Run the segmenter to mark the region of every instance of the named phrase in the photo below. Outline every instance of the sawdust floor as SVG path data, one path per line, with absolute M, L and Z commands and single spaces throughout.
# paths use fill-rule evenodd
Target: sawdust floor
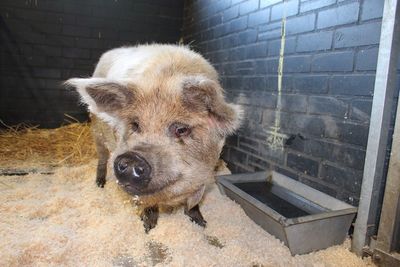
M 58 169 L 52 174 L 31 174 L 24 176 L 0 176 L 0 266 L 155 266 L 319 266 L 371 266 L 371 261 L 358 258 L 348 250 L 348 241 L 343 245 L 306 255 L 292 257 L 288 249 L 278 240 L 264 231 L 250 220 L 238 205 L 219 193 L 217 186 L 208 191 L 201 207 L 202 212 L 209 225 L 204 229 L 190 222 L 180 209 L 170 214 L 161 214 L 157 227 L 148 234 L 144 233 L 142 224 L 130 202 L 130 197 L 120 190 L 113 181 L 109 181 L 104 189 L 97 188 L 94 183 L 95 167 L 94 162 L 87 165 L 71 168 L 63 167 Z

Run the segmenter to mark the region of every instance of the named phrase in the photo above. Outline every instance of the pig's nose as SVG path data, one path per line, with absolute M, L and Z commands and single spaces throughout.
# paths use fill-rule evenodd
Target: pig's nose
M 146 184 L 150 181 L 151 167 L 148 163 L 143 157 L 138 154 L 134 152 L 129 152 L 122 154 L 117 157 L 114 162 L 114 170 L 117 177 L 119 181 L 124 185 L 129 184 L 142 185 L 142 186 Z

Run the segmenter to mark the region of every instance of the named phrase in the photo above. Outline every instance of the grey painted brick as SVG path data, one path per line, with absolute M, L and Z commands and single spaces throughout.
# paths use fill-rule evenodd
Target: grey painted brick
M 91 33 L 90 28 L 87 27 L 67 25 L 64 25 L 62 31 L 63 34 L 66 35 L 76 36 L 89 37 L 91 36 Z
M 325 127 L 325 122 L 321 116 L 317 116 L 313 115 L 298 113 L 285 113 L 281 112 L 281 128 L 282 128 L 294 134 L 300 133 L 307 138 L 311 136 L 318 137 L 324 136 L 323 135 Z
M 260 24 L 264 24 L 268 22 L 269 22 L 270 11 L 269 9 L 265 9 L 252 13 L 253 14 L 249 14 L 249 19 L 248 23 L 249 27 L 255 26 Z
M 44 42 L 49 45 L 63 46 L 70 47 L 71 47 L 75 45 L 75 42 L 74 37 L 58 35 L 53 35 L 53 34 L 51 35 L 46 35 L 46 38 Z
M 334 37 L 334 47 L 337 48 L 349 47 L 365 45 L 371 45 L 379 43 L 380 36 L 381 22 L 375 22 L 373 23 L 368 23 L 360 25 L 349 27 L 338 29 L 337 30 Z
M 310 96 L 309 99 L 309 111 L 310 113 L 319 114 L 323 114 L 335 116 L 343 118 L 345 117 L 348 111 L 348 104 L 341 100 L 334 97 L 326 96 Z
M 299 5 L 299 0 L 289 0 L 291 1 L 286 1 L 282 3 L 275 5 L 271 8 L 271 20 L 275 20 L 282 19 L 283 15 L 285 15 L 285 17 L 289 17 L 297 14 L 298 13 Z
M 285 57 L 284 59 L 283 72 L 285 73 L 290 72 L 288 73 L 294 72 L 299 73 L 304 72 L 308 72 L 310 71 L 311 63 L 311 56 L 307 55 L 303 56 L 297 56 Z
M 272 30 L 277 30 L 277 29 L 281 30 L 282 24 L 280 21 L 279 22 L 275 22 L 266 24 L 265 25 L 261 25 L 257 28 L 259 28 L 259 32 L 271 31 Z
M 274 76 L 268 75 L 267 78 L 267 91 L 278 91 L 278 76 Z M 292 90 L 293 84 L 293 79 L 292 77 L 288 75 L 284 75 L 283 79 L 282 80 L 282 91 L 284 92 L 288 92 Z M 275 74 L 277 74 L 276 71 Z
M 281 96 L 281 106 L 282 110 L 284 110 L 294 112 L 306 112 L 307 110 L 307 98 L 306 96 L 298 95 L 285 95 L 285 94 Z
M 361 16 L 361 20 L 367 20 L 372 19 L 381 18 L 383 14 L 383 11 L 384 1 L 370 0 L 364 0 L 363 2 Z
M 266 87 L 266 81 L 265 77 L 244 77 L 243 80 L 242 89 L 251 91 L 258 90 L 264 90 Z
M 250 155 L 248 159 L 248 161 L 249 165 L 255 167 L 257 171 L 265 170 L 269 169 L 271 165 L 270 164 L 270 163 L 263 158 L 258 156 L 252 155 Z
M 59 47 L 43 45 L 34 45 L 33 48 L 33 54 L 35 55 L 39 55 L 56 56 L 60 56 L 61 54 L 61 48 Z
M 330 125 L 326 128 L 325 132 L 325 136 L 331 138 L 336 139 L 342 142 L 361 146 L 366 147 L 368 136 L 368 127 L 364 125 L 352 123 L 334 122 L 333 120 Z
M 268 56 L 279 56 L 280 52 L 281 44 L 281 40 L 279 39 L 277 40 L 273 40 L 268 43 Z M 284 55 L 291 54 L 295 52 L 296 42 L 296 38 L 292 37 L 294 38 L 286 38 L 285 40 L 285 44 Z
M 265 57 L 267 54 L 267 44 L 264 42 L 260 43 L 258 43 L 253 45 L 249 45 L 245 47 L 245 52 L 246 58 L 256 58 Z
M 350 116 L 352 119 L 359 120 L 366 122 L 369 122 L 372 106 L 372 100 L 370 99 L 356 99 L 351 102 Z
M 299 179 L 299 181 L 315 189 L 325 193 L 331 196 L 336 197 L 338 193 L 337 190 L 336 190 L 321 183 L 321 181 L 317 181 L 313 180 L 308 177 L 301 176 Z
M 373 95 L 375 76 L 373 75 L 369 75 L 363 74 L 365 75 L 336 75 L 331 78 L 330 83 L 330 93 L 334 95 L 340 95 L 369 96 Z
M 288 19 L 286 23 L 286 34 L 290 35 L 291 34 L 301 33 L 311 31 L 314 29 L 315 19 L 316 17 L 314 13 L 306 15 L 300 16 Z
M 249 100 L 251 104 L 257 107 L 268 108 L 274 108 L 276 107 L 277 99 L 276 95 L 272 94 L 271 92 L 267 92 L 255 91 L 256 92 L 252 92 L 249 97 Z M 263 77 L 264 80 L 261 80 L 261 82 L 264 82 L 265 79 L 265 77 Z M 265 85 L 261 85 L 264 87 L 261 89 L 265 89 Z
M 327 182 L 335 185 L 354 193 L 359 193 L 361 189 L 362 177 L 362 172 L 351 169 L 345 168 L 336 167 L 329 163 L 323 163 L 321 166 L 321 173 L 320 175 L 323 180 Z
M 35 68 L 33 71 L 33 73 L 35 77 L 50 78 L 59 78 L 61 77 L 61 73 L 59 69 L 49 68 Z
M 314 1 L 302 1 L 300 5 L 300 12 L 306 12 L 312 10 L 318 9 L 324 7 L 335 4 L 336 2 L 336 0 L 316 0 Z
M 316 161 L 305 157 L 300 154 L 298 154 L 288 153 L 287 158 L 287 166 L 291 168 L 304 173 L 305 174 L 310 175 L 316 177 L 318 173 L 318 169 L 319 163 Z
M 246 28 L 247 28 L 247 17 L 242 17 L 235 19 L 230 22 L 229 27 L 229 32 L 233 32 L 242 30 Z
M 341 145 L 330 142 L 325 141 L 313 140 L 307 140 L 306 145 L 305 152 L 315 157 L 322 158 L 330 161 L 339 163 L 343 165 L 358 170 L 363 170 L 364 164 L 365 152 L 363 149 L 359 149 Z
M 266 7 L 271 6 L 278 3 L 283 2 L 283 0 L 260 0 L 260 8 L 262 8 Z
M 281 37 L 281 30 L 279 29 L 275 30 L 273 30 L 265 32 L 262 32 L 258 34 L 258 40 L 262 41 L 266 40 L 275 39 L 279 37 Z
M 259 0 L 246 0 L 246 1 L 240 4 L 239 7 L 239 11 L 240 15 L 246 14 L 251 12 L 257 10 L 259 6 Z
M 341 71 L 353 71 L 353 62 L 354 52 L 350 51 L 345 52 L 338 52 L 319 54 L 314 56 L 312 64 L 312 71 L 318 72 Z
M 294 78 L 294 89 L 299 92 L 306 93 L 320 94 L 327 93 L 328 89 L 328 76 L 322 75 L 308 75 L 306 76 L 298 76 Z
M 326 50 L 330 49 L 332 45 L 333 35 L 333 31 L 329 31 L 325 32 L 322 32 L 307 34 L 300 35 L 298 38 L 296 50 L 298 52 L 306 52 L 322 50 Z
M 220 14 L 218 14 L 214 16 L 209 19 L 208 23 L 210 27 L 215 27 L 213 26 L 218 25 L 222 23 L 222 15 Z
M 225 22 L 235 18 L 239 16 L 239 7 L 238 5 L 236 6 L 231 7 L 223 12 L 223 21 Z
M 357 53 L 356 62 L 356 70 L 376 70 L 377 64 L 378 52 L 378 48 L 376 47 L 374 48 L 370 48 L 361 50 Z
M 341 25 L 355 22 L 358 20 L 359 6 L 359 2 L 349 4 L 326 10 L 321 11 L 318 13 L 317 28 L 319 29 L 324 28 Z
M 254 43 L 257 39 L 257 30 L 253 29 L 249 29 L 245 31 L 238 34 L 238 38 L 237 43 L 240 45 L 249 44 Z
M 74 48 L 64 48 L 63 51 L 63 56 L 67 57 L 68 58 L 90 58 L 90 50 L 86 49 Z

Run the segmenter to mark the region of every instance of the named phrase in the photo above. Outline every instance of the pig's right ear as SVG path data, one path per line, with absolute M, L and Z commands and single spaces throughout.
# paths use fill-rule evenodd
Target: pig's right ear
M 128 87 L 126 83 L 117 82 L 102 78 L 74 78 L 66 81 L 65 84 L 76 88 L 81 97 L 82 102 L 88 105 L 89 112 L 99 115 L 105 113 L 112 115 L 118 110 L 132 103 L 134 98 L 134 92 Z

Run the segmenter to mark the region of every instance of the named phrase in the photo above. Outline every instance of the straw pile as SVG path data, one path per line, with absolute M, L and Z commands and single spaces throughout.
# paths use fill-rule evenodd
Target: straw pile
M 55 129 L 40 129 L 36 126 L 30 126 L 23 123 L 15 126 L 9 126 L 4 130 L 0 130 L 0 168 L 19 168 L 36 167 L 34 168 L 80 165 L 87 163 L 95 158 L 96 155 L 94 143 L 92 138 L 89 123 L 78 123 L 77 122 Z

